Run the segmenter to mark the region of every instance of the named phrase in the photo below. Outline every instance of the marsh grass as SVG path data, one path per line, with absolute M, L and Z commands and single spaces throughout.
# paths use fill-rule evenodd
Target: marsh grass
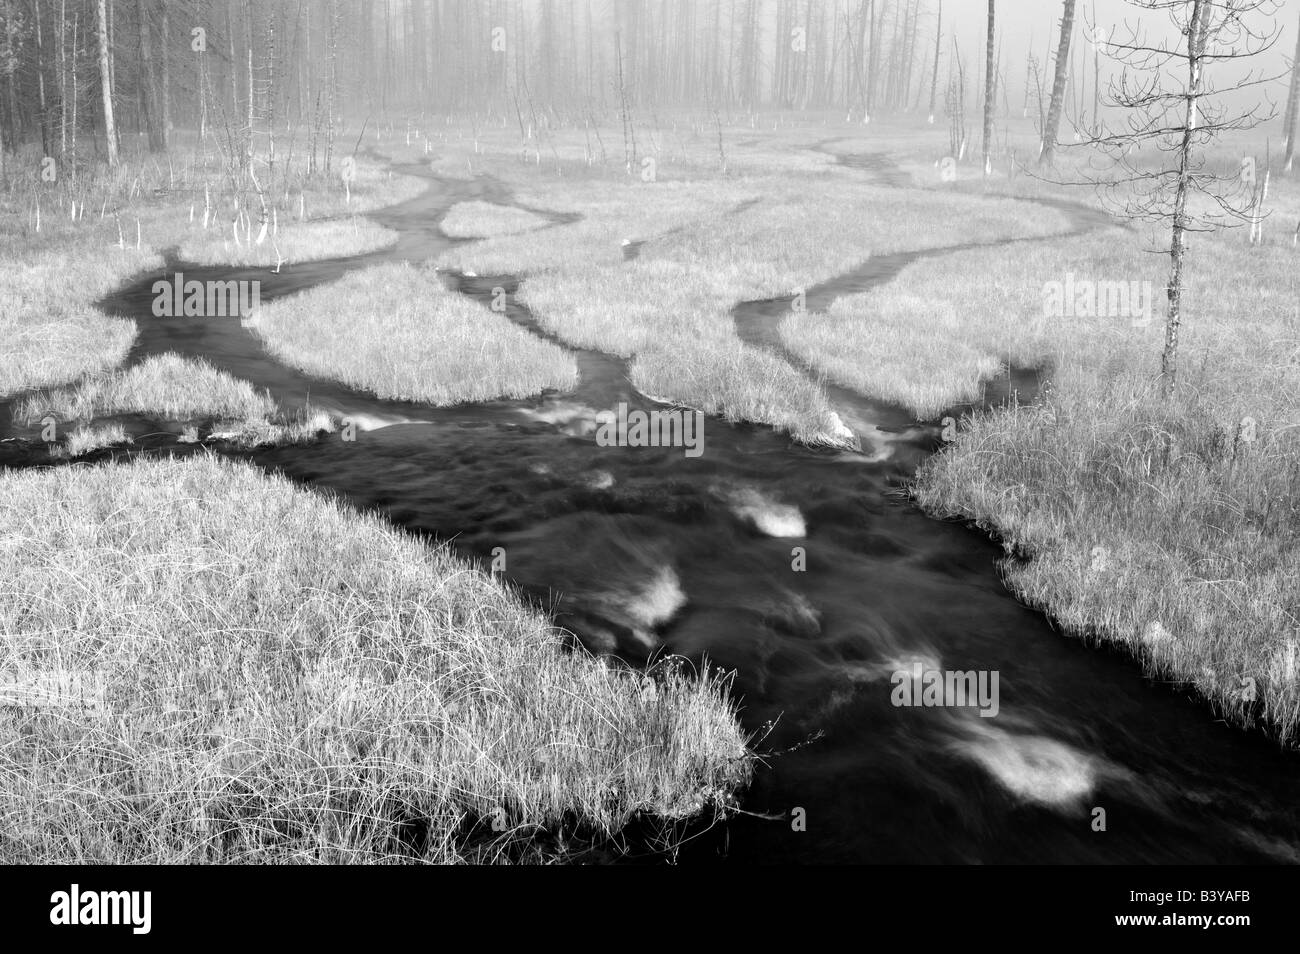
M 639 352 L 630 367 L 632 383 L 642 392 L 662 400 L 685 404 L 729 421 L 761 423 L 787 432 L 796 440 L 809 445 L 856 447 L 858 441 L 837 415 L 822 388 L 775 354 L 739 341 L 700 340 L 687 350 L 660 346 Z
M 132 321 L 108 316 L 94 308 L 91 303 L 133 274 L 162 263 L 152 252 L 117 248 L 86 235 L 74 236 L 52 229 L 40 236 L 22 237 L 11 234 L 0 238 L 0 256 L 5 263 L 0 275 L 0 397 L 27 389 L 54 386 L 88 372 L 102 371 L 123 361 L 137 333 Z
M 453 206 L 442 219 L 440 226 L 446 235 L 457 238 L 485 238 L 529 232 L 549 225 L 547 219 L 520 208 L 479 201 L 457 203 Z
M 1234 722 L 1260 722 L 1284 742 L 1300 737 L 1300 676 L 1295 657 L 1300 638 L 1300 449 L 1300 320 L 1294 252 L 1283 245 L 1252 249 L 1232 234 L 1200 238 L 1186 291 L 1179 390 L 1171 403 L 1156 396 L 1164 305 L 1159 300 L 1151 327 L 1133 328 L 1125 318 L 1042 320 L 1042 285 L 1066 274 L 1109 279 L 1151 278 L 1158 290 L 1162 261 L 1142 254 L 1142 236 L 1104 233 L 1026 249 L 1015 257 L 989 250 L 927 261 L 855 306 L 862 334 L 870 339 L 877 311 L 889 312 L 904 287 L 912 305 L 911 348 L 927 354 L 926 369 L 967 348 L 1051 368 L 1049 391 L 1042 405 L 999 410 L 964 421 L 955 443 L 923 466 L 915 492 L 920 505 L 936 514 L 971 520 L 997 533 L 1014 558 L 1005 564 L 1006 581 L 1023 599 L 1050 612 L 1069 632 L 1122 644 L 1143 659 L 1151 675 L 1192 686 Z M 856 382 L 870 394 L 873 381 L 896 381 L 911 353 L 883 340 L 874 352 L 851 344 L 847 355 L 864 363 Z M 938 397 L 912 392 L 918 411 L 970 391 L 954 370 L 937 377 Z
M 61 444 L 55 446 L 50 455 L 56 459 L 73 459 L 115 445 L 131 443 L 132 439 L 121 424 L 114 423 L 101 425 L 78 427 L 69 433 Z
M 246 418 L 229 421 L 220 421 L 212 426 L 204 440 L 230 443 L 244 448 L 301 443 L 313 440 L 323 433 L 333 433 L 337 428 L 337 421 L 329 413 L 306 406 L 284 419 L 278 417 L 273 419 Z
M 597 251 L 572 234 L 595 235 L 591 219 L 546 233 L 565 240 L 515 255 L 517 238 L 485 252 L 471 247 L 456 250 L 460 264 L 534 266 L 520 286 L 520 297 L 542 325 L 572 345 L 633 357 L 633 383 L 647 393 L 736 420 L 746 420 L 786 429 L 800 441 L 817 444 L 853 443 L 819 386 L 778 358 L 743 344 L 736 338 L 731 311 L 741 301 L 782 296 L 848 272 L 878 253 L 935 247 L 969 239 L 953 234 L 951 222 L 963 215 L 980 241 L 1065 230 L 1066 224 L 1059 214 L 1020 202 L 884 189 L 828 178 L 794 185 L 774 180 L 746 180 L 721 187 L 714 200 L 725 199 L 728 214 L 698 217 L 685 202 L 674 207 L 673 217 L 654 222 L 665 232 L 647 241 L 634 261 L 612 260 L 607 242 Z M 611 213 L 588 198 L 582 209 L 599 217 Z M 532 195 L 529 202 L 559 202 L 559 195 Z M 973 381 L 987 368 L 981 364 L 971 375 Z M 651 188 L 631 205 L 654 194 Z
M 564 857 L 563 849 L 536 839 L 548 831 L 608 838 L 643 813 L 674 821 L 722 806 L 748 780 L 752 762 L 721 677 L 667 664 L 644 674 L 566 648 L 560 632 L 491 578 L 451 555 L 254 468 L 203 457 L 0 475 L 0 674 L 0 855 L 13 862 L 94 863 L 494 861 Z
M 536 395 L 547 389 L 570 390 L 577 384 L 577 365 L 562 348 L 533 336 L 502 315 L 447 289 L 433 271 L 396 263 L 353 272 L 333 284 L 263 305 L 248 324 L 277 358 L 298 368 L 384 397 L 443 405 Z
M 48 416 L 63 422 L 86 420 L 118 414 L 133 413 L 177 421 L 206 418 L 256 419 L 270 417 L 278 407 L 268 395 L 199 359 L 187 359 L 173 352 L 149 357 L 127 369 L 92 375 L 67 388 L 27 395 L 18 401 L 13 412 L 16 423 L 31 426 Z
M 398 233 L 356 216 L 337 220 L 288 224 L 259 243 L 234 238 L 230 231 L 220 234 L 212 231 L 187 238 L 179 247 L 178 255 L 183 261 L 206 265 L 270 266 L 358 255 L 393 246 L 398 240 Z
M 234 192 L 216 156 L 193 157 L 193 141 L 182 130 L 175 144 L 173 162 L 127 148 L 117 168 L 83 160 L 75 171 L 63 168 L 55 184 L 40 180 L 41 156 L 34 147 L 23 148 L 5 161 L 6 181 L 0 183 L 0 334 L 0 396 L 58 385 L 120 364 L 136 335 L 131 322 L 105 316 L 93 304 L 135 274 L 161 267 L 163 250 L 184 245 L 195 259 L 213 263 L 275 265 L 278 258 L 269 240 L 253 249 L 236 247 L 230 234 L 237 208 L 252 209 L 253 195 Z M 394 236 L 376 225 L 351 220 L 312 222 L 313 217 L 353 214 L 413 197 L 427 186 L 417 178 L 393 175 L 373 161 L 358 158 L 350 203 L 340 177 L 290 171 L 268 184 L 267 200 L 278 214 L 280 247 L 286 262 L 362 252 L 391 245 Z M 212 205 L 208 230 L 202 225 L 205 195 Z M 309 221 L 298 223 L 300 210 Z
M 808 443 L 852 444 L 820 387 L 777 358 L 742 344 L 736 336 L 731 312 L 738 302 L 788 295 L 853 270 L 877 253 L 1063 232 L 1068 224 L 1058 212 L 1014 200 L 891 189 L 860 182 L 825 155 L 805 149 L 806 176 L 794 182 L 786 175 L 719 176 L 703 166 L 669 163 L 670 175 L 699 174 L 699 182 L 670 178 L 648 183 L 607 169 L 566 167 L 560 176 L 546 163 L 531 165 L 506 156 L 495 131 L 484 130 L 471 155 L 468 141 L 448 139 L 443 163 L 454 164 L 454 156 L 509 183 L 516 196 L 531 207 L 576 213 L 580 220 L 547 229 L 544 242 L 532 235 L 508 235 L 460 246 L 440 257 L 442 266 L 479 273 L 523 275 L 518 294 L 541 325 L 569 344 L 629 357 L 634 384 L 649 395 L 735 419 L 781 427 Z M 622 242 L 644 241 L 638 258 L 624 261 Z M 781 141 L 797 142 L 808 131 L 781 129 Z M 749 168 L 762 168 L 767 157 L 755 146 Z M 567 163 L 574 156 L 557 148 Z

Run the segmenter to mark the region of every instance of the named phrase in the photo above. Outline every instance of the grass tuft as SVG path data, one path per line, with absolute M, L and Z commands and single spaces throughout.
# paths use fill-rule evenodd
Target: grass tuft
M 15 863 L 452 862 L 564 856 L 536 837 L 566 826 L 600 840 L 644 814 L 677 821 L 723 804 L 748 781 L 752 762 L 721 677 L 667 664 L 646 674 L 566 648 L 560 631 L 489 576 L 372 518 L 243 465 L 201 457 L 0 475 L 0 674 L 0 855 Z
M 571 390 L 577 382 L 577 365 L 565 351 L 528 333 L 504 316 L 447 289 L 432 271 L 404 265 L 386 265 L 351 273 L 334 283 L 262 306 L 249 325 L 277 358 L 303 370 L 390 398 L 445 405 L 502 398 L 522 398 L 550 389 Z

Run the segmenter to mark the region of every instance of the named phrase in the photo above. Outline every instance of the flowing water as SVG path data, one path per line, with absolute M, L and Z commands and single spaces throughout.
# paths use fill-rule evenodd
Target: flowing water
M 1135 660 L 1063 636 L 1004 589 L 995 566 L 1001 551 L 980 532 L 922 515 L 902 490 L 920 462 L 940 446 L 938 426 L 840 388 L 827 389 L 839 413 L 862 443 L 862 452 L 804 448 L 768 428 L 706 420 L 704 455 L 687 458 L 681 448 L 602 448 L 594 439 L 596 412 L 623 403 L 646 411 L 657 406 L 631 388 L 623 360 L 597 352 L 574 351 L 582 381 L 573 393 L 449 408 L 383 400 L 292 370 L 271 358 L 237 320 L 154 319 L 149 274 L 102 302 L 104 309 L 137 319 L 140 334 L 129 361 L 168 351 L 199 357 L 270 392 L 286 411 L 310 404 L 352 418 L 363 430 L 354 443 L 333 434 L 310 444 L 232 453 L 385 515 L 396 525 L 452 543 L 461 553 L 484 562 L 504 547 L 507 577 L 546 606 L 590 648 L 639 662 L 672 652 L 734 668 L 742 719 L 770 755 L 742 802 L 745 813 L 695 835 L 679 853 L 683 861 L 840 862 L 1247 862 L 1300 860 L 1299 760 L 1260 736 L 1231 729 L 1182 691 L 1144 679 Z M 432 180 L 421 197 L 371 216 L 401 236 L 396 246 L 373 254 L 292 266 L 286 272 L 167 264 L 196 279 L 259 279 L 264 301 L 330 281 L 349 270 L 389 261 L 427 261 L 453 244 L 437 227 L 443 212 L 461 200 L 511 201 L 491 179 L 450 183 L 415 165 L 395 169 Z M 891 703 L 891 674 L 918 663 L 927 669 L 997 671 L 1000 710 L 988 719 L 973 708 L 903 707 Z M 890 279 L 918 255 L 884 255 L 807 293 L 810 310 Z M 784 353 L 774 329 L 789 300 L 744 303 L 735 309 L 736 330 L 744 340 Z M 0 406 L 1 462 L 20 467 L 41 460 L 31 432 L 12 428 Z M 141 452 L 185 450 L 161 422 L 129 418 Z M 991 384 L 984 402 L 1030 397 L 1038 383 L 1030 369 Z M 485 303 L 497 284 L 514 291 L 516 278 L 446 275 L 447 282 Z M 1097 216 L 1064 205 L 1077 231 L 1099 225 Z M 888 161 L 872 156 L 845 162 L 880 177 Z M 509 317 L 546 336 L 512 294 Z M 1092 830 L 1094 808 L 1106 811 L 1106 832 Z

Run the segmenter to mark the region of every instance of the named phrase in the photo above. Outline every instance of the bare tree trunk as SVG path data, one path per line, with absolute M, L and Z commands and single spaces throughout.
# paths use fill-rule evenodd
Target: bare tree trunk
M 1167 399 L 1173 396 L 1176 383 L 1178 339 L 1187 225 L 1187 198 L 1192 165 L 1191 153 L 1198 114 L 1198 103 L 1202 80 L 1202 57 L 1206 41 L 1206 25 L 1212 0 L 1192 0 L 1192 11 L 1187 32 L 1189 82 L 1186 99 L 1184 124 L 1178 150 L 1178 173 L 1172 222 L 1171 265 L 1167 293 L 1169 305 L 1165 328 L 1165 339 L 1161 362 L 1162 394 Z
M 908 49 L 901 91 L 901 105 L 904 111 L 907 111 L 915 63 L 916 44 L 920 11 L 920 0 L 914 0 L 911 12 L 911 19 L 910 30 L 907 35 L 907 43 Z
M 1093 39 L 1094 65 L 1093 106 L 1092 123 L 1092 135 L 1095 137 L 1100 134 L 1101 127 L 1100 114 L 1101 97 L 1100 92 L 1101 64 L 1101 44 L 1098 39 L 1098 34 L 1100 27 L 1097 17 L 1096 4 L 1094 0 L 1092 17 L 1094 34 Z
M 991 173 L 992 155 L 993 119 L 995 100 L 995 4 L 996 0 L 988 0 L 986 52 L 986 72 L 984 98 L 982 145 L 983 172 L 986 177 Z
M 255 115 L 254 50 L 255 43 L 254 22 L 254 6 L 252 0 L 248 0 L 245 10 L 246 72 L 246 105 L 244 117 L 244 133 L 242 143 L 244 169 L 249 176 L 253 175 L 253 160 L 254 150 L 253 146 Z
M 60 106 L 59 111 L 59 139 L 60 161 L 66 161 L 68 134 L 68 118 L 69 100 L 67 84 L 66 23 L 66 0 L 60 0 L 58 23 L 58 40 L 57 63 Z
M 1068 67 L 1075 12 L 1075 0 L 1064 0 L 1064 12 L 1056 57 L 1054 81 L 1046 125 L 1043 130 L 1040 154 L 1040 165 L 1050 165 L 1054 158 L 1065 90 L 1069 76 Z
M 1284 170 L 1290 172 L 1293 166 L 1297 128 L 1300 123 L 1300 23 L 1297 27 L 1297 42 L 1291 77 L 1290 88 L 1285 117 L 1285 147 Z
M 146 127 L 150 151 L 166 151 L 166 142 L 161 130 L 160 115 L 157 107 L 153 71 L 153 64 L 149 24 L 145 0 L 137 0 L 138 26 L 140 65 L 140 80 L 142 87 L 141 103 L 144 123 Z
M 170 147 L 173 124 L 172 119 L 170 57 L 170 27 L 168 9 L 168 3 L 164 0 L 160 8 L 161 54 L 160 58 L 162 102 L 161 109 L 161 124 L 165 146 Z
M 77 172 L 78 86 L 78 73 L 77 69 L 78 55 L 78 48 L 77 44 L 78 36 L 79 14 L 74 13 L 72 24 L 71 88 L 71 109 L 69 139 L 71 158 L 71 174 L 74 180 Z M 75 203 L 72 211 L 75 216 Z
M 941 51 L 942 21 L 943 0 L 939 0 L 938 7 L 938 17 L 936 29 L 936 38 L 929 109 L 929 121 L 933 123 L 936 104 L 937 80 L 939 72 L 939 63 Z
M 238 65 L 239 61 L 236 56 L 234 33 L 234 24 L 235 20 L 233 8 L 236 0 L 227 0 L 226 7 L 226 30 L 229 49 L 228 64 L 229 68 L 230 104 L 229 115 L 234 116 L 239 113 L 238 81 Z
M 268 17 L 267 37 L 266 41 L 267 59 L 266 122 L 268 141 L 268 186 L 273 189 L 276 158 L 275 149 L 275 121 L 276 113 L 275 64 L 276 50 L 275 13 L 273 9 Z
M 16 28 L 12 20 L 12 11 L 10 7 L 10 13 L 5 22 L 5 43 L 6 61 L 12 67 L 6 71 L 6 81 L 11 139 L 15 145 L 20 137 L 22 126 L 14 79 L 15 54 L 13 44 Z
M 39 122 L 43 153 L 47 157 L 50 153 L 49 121 L 45 81 L 45 58 L 42 27 L 39 5 L 34 4 L 33 8 L 35 16 L 36 35 L 38 104 L 39 110 Z
M 325 159 L 325 168 L 327 175 L 331 170 L 335 136 L 335 114 L 337 106 L 338 85 L 337 72 L 337 0 L 330 0 L 328 8 L 329 76 L 327 137 Z

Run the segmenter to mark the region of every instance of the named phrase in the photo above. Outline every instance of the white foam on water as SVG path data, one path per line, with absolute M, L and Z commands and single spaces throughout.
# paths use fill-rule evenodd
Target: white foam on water
M 877 678 L 891 679 L 898 672 L 912 673 L 917 663 L 921 664 L 922 672 L 942 670 L 941 662 L 938 657 L 925 652 L 908 653 L 883 659 L 871 667 L 872 677 Z
M 1007 790 L 1018 797 L 1047 807 L 1064 807 L 1072 805 L 1092 791 L 1096 782 L 1097 762 L 1093 757 L 1069 745 L 1044 736 L 1017 734 L 981 722 L 973 727 L 972 739 L 961 744 L 961 750 L 980 765 Z
M 362 431 L 371 431 L 402 424 L 427 424 L 432 422 L 396 415 L 385 415 L 361 413 L 348 413 L 343 415 L 344 422 L 353 424 Z
M 858 439 L 855 431 L 846 424 L 838 413 L 831 411 L 832 429 L 831 436 L 838 441 L 850 441 L 856 444 Z
M 737 516 L 750 521 L 762 532 L 770 536 L 780 538 L 792 538 L 805 537 L 807 533 L 806 523 L 802 514 L 797 507 L 776 501 L 751 488 L 743 488 L 728 493 L 728 501 L 732 510 Z
M 585 482 L 589 488 L 599 490 L 608 489 L 614 485 L 615 480 L 612 474 L 604 470 L 597 470 L 586 475 Z
M 558 426 L 567 433 L 578 436 L 586 436 L 596 432 L 598 410 L 580 402 L 565 400 L 550 401 L 541 408 L 521 408 L 521 413 L 532 420 Z
M 676 572 L 671 566 L 663 566 L 656 573 L 654 577 L 626 597 L 623 606 L 625 614 L 635 624 L 634 629 L 651 629 L 672 618 L 687 601 Z

